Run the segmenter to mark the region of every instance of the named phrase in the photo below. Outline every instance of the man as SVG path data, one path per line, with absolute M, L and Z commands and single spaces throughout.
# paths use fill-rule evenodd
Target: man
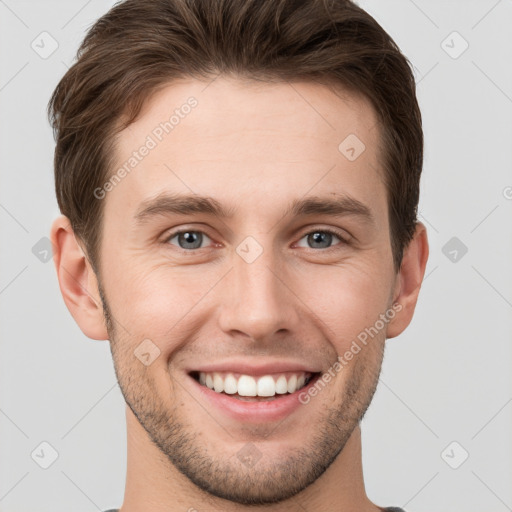
M 414 81 L 408 62 L 387 34 L 368 14 L 349 1 L 237 0 L 129 0 L 115 6 L 90 29 L 79 51 L 78 59 L 57 86 L 49 106 L 57 141 L 55 157 L 56 192 L 62 214 L 51 227 L 57 273 L 65 303 L 86 337 L 109 340 L 117 378 L 127 404 L 128 454 L 126 489 L 121 512 L 227 511 L 395 511 L 375 505 L 366 495 L 362 472 L 360 423 L 376 390 L 386 339 L 400 335 L 412 319 L 428 257 L 427 229 L 416 220 L 422 159 L 423 139 Z

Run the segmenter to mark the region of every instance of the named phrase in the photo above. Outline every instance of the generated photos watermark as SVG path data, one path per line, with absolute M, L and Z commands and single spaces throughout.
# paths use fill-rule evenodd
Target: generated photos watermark
M 95 189 L 93 193 L 96 199 L 100 200 L 105 198 L 106 194 L 112 190 L 159 144 L 185 117 L 191 113 L 193 108 L 197 108 L 198 100 L 193 96 L 188 98 L 186 102 L 174 110 L 173 114 L 166 120 L 158 124 L 147 136 L 143 144 L 136 150 L 132 154 L 102 186 Z
M 301 403 L 305 405 L 311 401 L 311 398 L 316 396 L 338 374 L 362 349 L 358 341 L 364 346 L 382 331 L 385 327 L 404 307 L 399 303 L 395 303 L 392 307 L 379 315 L 379 319 L 371 326 L 366 328 L 357 335 L 357 340 L 353 340 L 351 346 L 342 356 L 338 356 L 337 360 L 325 371 L 311 387 L 299 394 L 298 398 Z

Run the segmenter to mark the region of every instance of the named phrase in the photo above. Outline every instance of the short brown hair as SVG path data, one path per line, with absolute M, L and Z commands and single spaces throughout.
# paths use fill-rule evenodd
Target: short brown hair
M 395 270 L 400 268 L 404 249 L 412 238 L 415 230 L 423 156 L 423 135 L 414 79 L 409 63 L 388 34 L 369 14 L 348 0 L 127 0 L 117 4 L 91 27 L 77 53 L 77 62 L 66 72 L 53 93 L 47 108 L 56 140 L 54 164 L 56 193 L 61 212 L 69 218 L 74 231 L 81 242 L 95 271 L 99 272 L 99 246 L 102 224 L 102 204 L 92 192 L 106 182 L 112 171 L 115 135 L 135 120 L 150 95 L 180 77 L 209 78 L 219 74 L 232 74 L 244 78 L 267 81 L 285 81 L 304 80 L 335 84 L 362 95 L 371 102 L 379 121 L 382 165 L 387 193 L 392 251 Z

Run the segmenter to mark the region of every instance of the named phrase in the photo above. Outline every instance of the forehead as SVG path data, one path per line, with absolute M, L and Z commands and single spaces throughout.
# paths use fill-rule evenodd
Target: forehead
M 145 104 L 137 120 L 119 134 L 116 144 L 114 174 L 123 168 L 122 177 L 109 192 L 106 210 L 124 207 L 135 213 L 138 203 L 167 191 L 208 194 L 234 205 L 245 195 L 245 208 L 261 212 L 261 201 L 275 200 L 278 194 L 287 205 L 291 200 L 308 192 L 348 193 L 379 208 L 374 195 L 385 195 L 379 162 L 379 131 L 374 111 L 368 101 L 347 91 L 309 82 L 293 82 L 265 83 L 219 76 L 211 82 L 188 79 L 173 82 L 153 95 Z

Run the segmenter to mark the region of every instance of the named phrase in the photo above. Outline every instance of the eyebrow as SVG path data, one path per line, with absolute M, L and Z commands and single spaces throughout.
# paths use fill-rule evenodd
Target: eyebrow
M 369 207 L 360 201 L 350 196 L 344 195 L 337 195 L 333 198 L 324 198 L 316 196 L 312 196 L 302 199 L 294 201 L 286 213 L 291 213 L 295 216 L 322 215 L 329 215 L 334 217 L 353 216 L 359 218 L 366 224 L 371 225 L 375 225 L 375 219 L 373 214 Z
M 162 193 L 154 198 L 143 201 L 135 215 L 135 219 L 138 224 L 142 224 L 154 217 L 169 214 L 179 214 L 184 215 L 198 213 L 203 213 L 222 218 L 231 218 L 234 214 L 234 210 L 225 208 L 214 198 L 203 196 Z
M 154 198 L 143 201 L 135 215 L 136 224 L 143 224 L 155 217 L 171 214 L 188 215 L 201 213 L 225 219 L 233 217 L 236 210 L 232 208 L 226 208 L 214 198 L 206 196 L 162 193 Z M 329 215 L 334 217 L 353 216 L 359 218 L 365 223 L 375 225 L 375 219 L 370 208 L 360 201 L 350 196 L 344 195 L 337 195 L 332 198 L 316 196 L 310 196 L 306 198 L 293 200 L 282 216 L 284 217 L 290 214 L 297 216 Z

